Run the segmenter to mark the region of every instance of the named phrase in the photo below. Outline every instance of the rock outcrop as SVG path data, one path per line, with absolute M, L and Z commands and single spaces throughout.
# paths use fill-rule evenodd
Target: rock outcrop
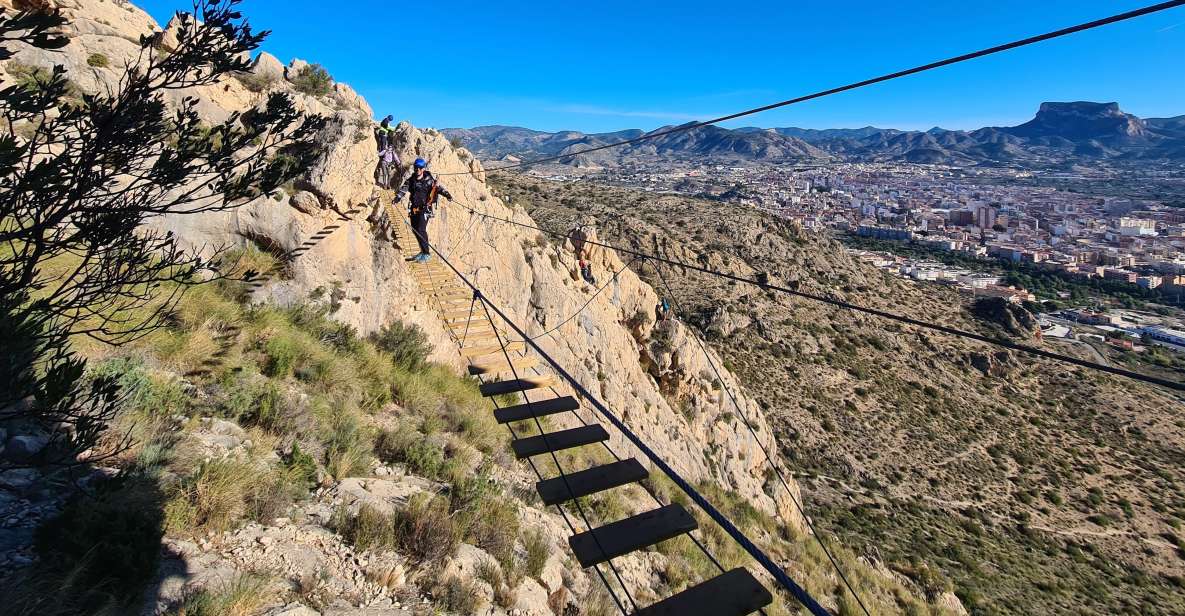
M 608 286 L 602 293 L 581 278 L 575 247 L 518 226 L 493 221 L 481 214 L 535 225 L 523 210 L 498 198 L 487 185 L 483 167 L 467 150 L 455 148 L 440 131 L 398 125 L 394 142 L 403 161 L 424 157 L 455 199 L 441 207 L 429 230 L 436 247 L 496 305 L 687 480 L 721 487 L 801 530 L 805 524 L 788 495 L 775 485 L 767 489 L 768 464 L 763 449 L 777 458 L 774 436 L 761 407 L 744 390 L 718 354 L 702 343 L 690 328 L 675 320 L 655 321 L 659 295 L 611 251 L 594 248 L 586 256 L 597 279 Z M 231 77 L 216 85 L 173 94 L 198 98 L 198 112 L 211 123 L 262 105 L 269 90 L 279 88 L 294 96 L 300 109 L 329 118 L 317 141 L 321 156 L 285 193 L 260 198 L 233 210 L 162 218 L 152 224 L 173 233 L 198 252 L 253 244 L 283 259 L 285 273 L 255 292 L 255 301 L 294 305 L 331 288 L 342 296 L 334 317 L 367 335 L 396 319 L 417 325 L 429 333 L 436 361 L 462 368 L 457 349 L 391 241 L 365 220 L 366 204 L 391 198 L 373 189 L 372 173 L 377 160 L 371 107 L 344 83 L 320 98 L 297 92 L 288 81 L 308 64 L 295 59 L 286 67 L 266 53 L 254 61 L 250 81 Z M 329 571 L 329 590 L 383 602 L 384 610 L 405 608 L 382 589 L 405 572 L 404 563 L 382 563 L 382 573 L 367 568 L 367 558 L 340 547 L 321 526 L 278 522 L 268 527 L 250 526 L 227 538 L 221 559 L 201 545 L 176 542 L 172 549 L 191 563 L 205 562 L 212 578 L 232 562 L 307 563 L 310 570 Z M 101 49 L 116 67 L 132 60 L 139 49 L 135 36 L 160 29 L 134 6 L 100 0 L 60 0 L 79 34 L 60 55 L 21 50 L 15 60 L 34 66 L 65 64 L 84 90 L 112 84 L 119 72 L 87 66 L 87 57 Z M 412 479 L 376 477 L 341 481 L 308 516 L 326 518 L 329 505 L 388 509 L 434 487 Z M 518 591 L 515 613 L 548 614 L 548 602 L 569 603 L 554 597 L 589 584 L 583 572 L 563 574 L 564 564 L 550 561 L 539 580 L 528 580 Z M 624 576 L 632 583 L 643 587 L 665 563 L 661 553 L 643 553 L 624 560 Z M 220 456 L 242 445 L 242 434 L 211 424 L 197 444 L 206 455 Z M 549 541 L 560 547 L 567 532 L 555 515 L 527 509 L 521 514 L 550 529 Z M 450 565 L 458 574 L 472 575 L 476 556 L 466 547 Z M 330 224 L 341 225 L 307 252 L 291 257 L 297 247 Z M 647 461 L 622 435 L 610 429 L 615 452 Z M 608 424 L 586 407 L 584 419 Z M 557 419 L 562 428 L 576 419 Z M 723 319 L 721 330 L 737 326 Z

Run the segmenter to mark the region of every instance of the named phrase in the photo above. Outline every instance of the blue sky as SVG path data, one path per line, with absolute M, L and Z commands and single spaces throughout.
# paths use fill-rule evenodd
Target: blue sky
M 1154 0 L 897 0 L 706 2 L 500 2 L 459 0 L 410 2 L 271 0 L 245 0 L 241 7 L 256 28 L 274 31 L 263 48 L 286 62 L 294 56 L 320 63 L 367 98 L 379 116 L 389 113 L 420 126 L 448 127 L 505 124 L 548 130 L 603 131 L 655 127 L 711 117 L 823 89 L 1150 4 Z M 1013 125 L 1028 120 L 1043 100 L 1118 101 L 1126 111 L 1145 117 L 1185 115 L 1185 7 L 989 58 L 743 119 L 730 126 L 858 127 L 868 125 L 912 129 Z M 163 24 L 175 9 L 191 6 L 189 0 L 135 0 Z

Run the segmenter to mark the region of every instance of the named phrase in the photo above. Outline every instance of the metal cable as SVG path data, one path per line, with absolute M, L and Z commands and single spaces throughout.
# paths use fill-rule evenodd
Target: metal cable
M 801 503 L 790 488 L 781 471 L 772 459 L 767 448 L 758 436 L 746 413 L 727 384 L 702 339 L 694 336 L 705 358 L 740 417 L 764 456 L 766 463 L 777 475 L 786 493 L 805 522 L 834 569 L 847 589 L 855 599 L 866 616 L 871 616 L 870 612 L 830 550 L 819 535 Z M 675 303 L 676 312 L 682 312 L 681 303 L 674 292 L 661 268 L 656 265 L 655 269 L 667 292 Z
M 574 152 L 525 161 L 482 171 L 482 173 L 491 173 L 548 162 L 573 158 L 580 155 L 634 144 L 727 121 L 829 96 L 967 61 L 1011 50 L 1164 11 L 1185 5 L 1185 0 L 1172 0 L 1073 26 L 956 56 L 942 60 L 790 99 L 707 120 L 690 123 L 668 129 L 652 132 L 638 137 Z M 479 172 L 467 171 L 439 175 L 467 175 Z
M 619 246 L 587 240 L 587 244 L 598 246 L 634 256 L 642 257 L 657 262 L 759 287 L 764 290 L 777 292 L 887 319 L 1029 354 L 1156 385 L 1179 391 L 1185 391 L 1185 383 L 1175 381 L 1096 363 L 1032 346 L 950 327 L 848 302 L 732 274 Z M 489 219 L 537 231 L 559 237 L 563 234 L 513 220 L 487 214 L 470 209 L 474 213 Z

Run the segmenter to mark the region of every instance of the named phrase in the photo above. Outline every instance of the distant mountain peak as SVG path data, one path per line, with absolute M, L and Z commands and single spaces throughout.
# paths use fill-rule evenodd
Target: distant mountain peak
M 1052 137 L 1068 139 L 1073 141 L 1092 140 L 1127 140 L 1147 137 L 1146 125 L 1140 118 L 1122 111 L 1117 102 L 1103 103 L 1078 101 L 1074 102 L 1043 102 L 1035 118 L 1029 122 L 1009 130 L 1011 134 L 1029 138 Z

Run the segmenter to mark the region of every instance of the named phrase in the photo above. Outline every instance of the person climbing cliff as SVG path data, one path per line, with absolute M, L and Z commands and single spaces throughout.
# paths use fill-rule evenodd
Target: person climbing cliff
M 396 197 L 395 202 L 401 201 L 405 195 L 409 195 L 409 218 L 421 252 L 411 259 L 421 263 L 426 262 L 431 258 L 427 226 L 434 213 L 434 207 L 440 196 L 452 201 L 452 195 L 441 186 L 427 169 L 427 162 L 421 158 L 417 158 L 414 163 L 414 171 Z
M 380 188 L 391 189 L 393 184 L 400 175 L 401 162 L 395 150 L 394 143 L 395 128 L 390 125 L 394 117 L 388 114 L 375 129 L 375 135 L 379 156 L 379 161 L 375 171 L 375 182 Z
M 587 261 L 589 250 L 588 242 L 590 238 L 590 231 L 583 225 L 574 228 L 569 234 L 568 238 L 572 245 L 579 264 L 579 272 L 581 277 L 590 284 L 596 284 L 596 280 L 592 272 L 591 267 Z

